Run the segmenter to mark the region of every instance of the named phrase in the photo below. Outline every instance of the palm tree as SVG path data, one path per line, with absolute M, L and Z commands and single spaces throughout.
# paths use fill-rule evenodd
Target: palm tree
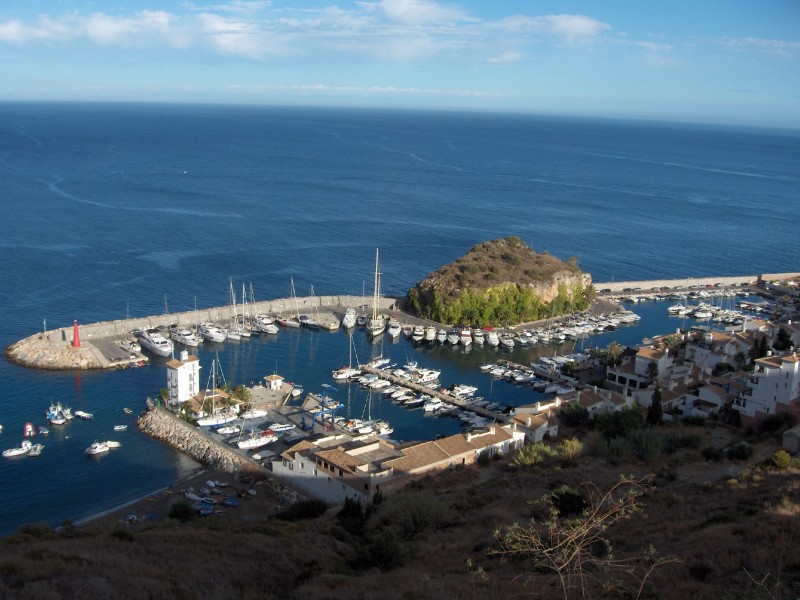
M 607 347 L 606 362 L 607 366 L 616 366 L 620 364 L 623 350 L 621 345 L 618 342 L 614 341 Z

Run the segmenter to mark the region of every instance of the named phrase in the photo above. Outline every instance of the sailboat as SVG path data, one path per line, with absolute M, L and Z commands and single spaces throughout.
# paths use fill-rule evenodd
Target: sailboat
M 238 415 L 231 410 L 225 408 L 217 410 L 215 404 L 218 390 L 217 385 L 217 376 L 224 377 L 217 356 L 212 363 L 211 373 L 209 377 L 210 389 L 207 383 L 203 406 L 209 397 L 212 403 L 210 414 L 197 420 L 197 425 L 201 427 L 214 427 L 228 423 L 237 419 Z M 219 369 L 219 374 L 216 370 Z
M 374 278 L 373 305 L 372 310 L 372 315 L 367 324 L 367 334 L 373 339 L 375 339 L 384 333 L 386 328 L 384 316 L 378 313 L 378 302 L 380 295 L 380 272 L 378 267 L 379 261 L 379 252 L 376 247 L 376 260 Z
M 303 315 L 299 316 L 299 320 L 302 326 L 312 330 L 319 330 L 320 327 L 318 315 L 316 307 L 316 299 L 314 293 L 313 285 L 312 284 L 310 293 L 311 295 L 312 304 L 314 308 L 314 318 Z
M 291 298 L 293 302 L 296 316 L 292 317 L 292 316 L 277 315 L 276 322 L 282 326 L 300 328 L 300 323 L 299 314 L 297 309 L 297 305 L 293 277 L 290 275 L 290 282 Z
M 332 376 L 334 380 L 348 380 L 359 376 L 363 373 L 358 369 L 353 367 L 352 357 L 354 350 L 354 342 L 352 332 L 349 332 L 349 364 L 333 371 Z

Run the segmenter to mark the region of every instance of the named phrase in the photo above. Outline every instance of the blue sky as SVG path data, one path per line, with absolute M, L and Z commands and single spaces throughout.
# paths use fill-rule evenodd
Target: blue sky
M 139 0 L 135 2 L 54 0 L 3 0 L 0 4 L 0 100 L 65 100 L 287 104 L 482 110 L 695 121 L 800 128 L 800 0 L 610 0 L 578 1 L 466 0 L 446 2 L 427 0 L 227 0 L 215 1 Z

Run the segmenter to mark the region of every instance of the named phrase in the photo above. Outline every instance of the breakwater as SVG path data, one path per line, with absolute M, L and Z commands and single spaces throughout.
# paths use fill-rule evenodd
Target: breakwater
M 709 276 L 679 279 L 628 281 L 593 282 L 594 288 L 599 291 L 608 290 L 612 293 L 619 293 L 627 290 L 650 291 L 654 289 L 669 288 L 687 289 L 696 286 L 714 286 L 718 284 L 722 286 L 738 286 L 763 282 L 787 280 L 800 276 L 800 273 L 771 273 L 767 274 L 720 277 Z
M 81 347 L 73 348 L 74 332 L 73 325 L 42 331 L 9 345 L 5 350 L 5 356 L 10 361 L 25 367 L 58 370 L 104 369 L 114 367 L 127 361 L 115 361 L 98 347 L 104 340 L 129 338 L 131 330 L 164 327 L 174 324 L 189 327 L 204 321 L 226 323 L 232 318 L 230 305 L 196 310 L 78 325 Z M 371 310 L 371 304 L 365 307 L 365 299 L 361 296 L 339 295 L 279 299 L 252 303 L 248 305 L 248 311 L 253 314 L 299 314 L 323 311 L 343 313 L 349 307 Z M 385 297 L 379 299 L 379 311 L 388 311 L 396 309 L 399 302 L 396 298 Z
M 142 432 L 169 445 L 209 468 L 237 475 L 246 475 L 266 478 L 269 472 L 258 463 L 211 438 L 197 428 L 177 417 L 165 409 L 154 405 L 152 401 L 148 401 L 148 410 L 139 417 L 136 424 Z

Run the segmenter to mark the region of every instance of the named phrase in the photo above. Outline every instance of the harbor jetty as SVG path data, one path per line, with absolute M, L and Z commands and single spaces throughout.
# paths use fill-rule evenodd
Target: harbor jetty
M 5 356 L 10 362 L 30 368 L 57 370 L 81 370 L 118 368 L 138 365 L 148 360 L 146 355 L 139 353 L 132 354 L 121 347 L 119 342 L 132 337 L 131 332 L 138 329 L 167 328 L 172 325 L 190 328 L 201 322 L 227 323 L 231 318 L 230 305 L 197 310 L 86 324 L 78 324 L 42 331 L 9 345 L 5 350 Z M 248 309 L 254 314 L 301 314 L 306 313 L 320 315 L 320 321 L 328 314 L 340 318 L 349 306 L 358 310 L 365 310 L 365 302 L 363 296 L 336 295 L 277 299 L 252 303 Z M 399 300 L 390 296 L 379 299 L 379 310 L 390 311 L 397 309 Z
M 164 408 L 157 406 L 152 400 L 148 400 L 148 409 L 137 419 L 137 427 L 144 433 L 167 444 L 207 467 L 214 470 L 235 474 L 264 478 L 268 476 L 268 471 L 261 465 L 244 454 L 238 452 L 213 439 L 200 429 L 179 418 Z
M 775 281 L 780 281 L 799 277 L 800 273 L 775 273 L 771 274 L 747 275 L 728 277 L 702 277 L 675 279 L 629 281 L 594 282 L 592 283 L 597 292 L 614 294 L 631 291 L 643 291 L 647 292 L 665 289 L 690 289 L 700 287 L 734 287 L 746 285 L 760 285 Z

